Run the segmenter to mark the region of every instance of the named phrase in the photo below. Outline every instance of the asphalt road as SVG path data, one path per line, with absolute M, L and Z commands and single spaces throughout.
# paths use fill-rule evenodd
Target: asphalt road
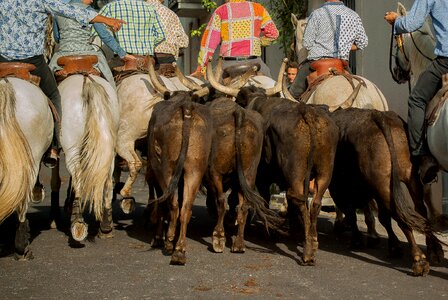
M 90 235 L 81 248 L 73 248 L 69 246 L 66 229 L 50 229 L 48 219 L 50 202 L 48 198 L 40 204 L 32 206 L 29 212 L 34 260 L 17 262 L 12 254 L 13 236 L 12 220 L 0 225 L 0 299 L 275 299 L 438 299 L 448 296 L 448 265 L 446 259 L 438 266 L 432 266 L 428 277 L 412 277 L 411 272 L 411 257 L 407 243 L 403 242 L 404 256 L 399 259 L 390 259 L 387 254 L 387 240 L 380 225 L 382 236 L 380 245 L 374 249 L 350 250 L 350 233 L 338 238 L 332 232 L 334 213 L 322 213 L 319 219 L 319 249 L 316 266 L 309 267 L 301 266 L 299 256 L 302 250 L 302 243 L 299 235 L 288 236 L 284 235 L 269 236 L 255 223 L 248 228 L 246 236 L 246 254 L 231 254 L 229 244 L 221 255 L 211 251 L 211 235 L 215 221 L 207 214 L 203 197 L 198 197 L 193 210 L 193 216 L 188 229 L 187 262 L 186 266 L 174 266 L 169 264 L 170 256 L 165 255 L 162 250 L 150 248 L 151 233 L 144 225 L 142 213 L 147 199 L 147 188 L 140 174 L 134 190 L 137 201 L 137 210 L 131 215 L 127 216 L 120 212 L 118 205 L 114 205 L 115 238 L 103 240 L 95 237 L 96 226 L 92 219 L 88 218 Z M 60 203 L 63 204 L 67 179 L 64 172 Z M 48 169 L 42 171 L 44 185 L 49 189 Z M 423 246 L 424 238 L 417 234 L 417 241 Z M 363 222 L 358 223 L 365 230 Z M 69 224 L 66 216 L 64 224 Z M 402 233 L 398 236 L 404 241 Z

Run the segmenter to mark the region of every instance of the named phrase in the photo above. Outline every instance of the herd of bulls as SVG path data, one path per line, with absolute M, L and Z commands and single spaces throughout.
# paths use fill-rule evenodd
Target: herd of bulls
M 223 252 L 226 239 L 224 220 L 226 214 L 237 226 L 237 235 L 231 247 L 232 252 L 245 252 L 244 231 L 250 208 L 268 228 L 276 228 L 282 218 L 269 209 L 270 187 L 274 183 L 286 192 L 290 213 L 295 212 L 301 221 L 305 238 L 302 260 L 304 265 L 315 265 L 318 246 L 317 221 L 324 193 L 328 188 L 337 206 L 344 213 L 353 233 L 353 244 L 359 243 L 361 236 L 356 224 L 356 209 L 365 207 L 373 198 L 377 201 L 379 221 L 386 228 L 389 238 L 389 251 L 397 252 L 399 241 L 392 229 L 391 217 L 395 219 L 407 238 L 411 248 L 413 263 L 412 269 L 415 275 L 424 276 L 429 272 L 429 261 L 443 259 L 442 243 L 438 240 L 428 219 L 424 199 L 428 196 L 410 159 L 405 123 L 395 112 L 384 112 L 371 109 L 346 108 L 330 112 L 327 105 L 310 105 L 282 98 L 280 92 L 284 83 L 281 75 L 276 85 L 268 90 L 252 85 L 243 86 L 249 76 L 241 75 L 244 82 L 238 81 L 224 89 L 209 67 L 207 74 L 211 85 L 201 86 L 188 82 L 196 91 L 179 91 L 168 94 L 158 79 L 151 78 L 151 85 L 161 90 L 151 105 L 150 118 L 145 119 L 146 127 L 130 138 L 130 143 L 120 142 L 127 134 L 118 128 L 117 153 L 127 161 L 131 175 L 121 192 L 124 202 L 131 198 L 131 188 L 141 164 L 136 167 L 134 142 L 144 134 L 147 142 L 147 169 L 146 178 L 151 191 L 148 207 L 155 230 L 153 246 L 163 246 L 172 253 L 171 264 L 186 264 L 186 234 L 195 198 L 202 185 L 207 189 L 207 208 L 217 219 L 212 234 L 212 244 L 214 252 Z M 134 88 L 127 90 L 118 88 L 118 93 L 135 93 L 137 84 L 147 89 L 148 83 L 138 74 L 123 80 L 123 84 L 135 80 Z M 425 234 L 429 260 L 415 242 L 413 229 Z M 144 112 L 133 111 L 138 115 L 125 117 L 129 128 L 130 118 L 141 118 Z M 121 154 L 119 148 L 130 145 L 129 156 Z M 413 203 L 405 196 L 401 183 L 406 185 Z M 127 97 L 136 105 L 138 99 Z M 148 97 L 139 95 L 147 103 Z M 309 193 L 313 200 L 308 204 Z M 227 199 L 227 190 L 232 191 Z M 284 72 L 284 64 L 279 74 Z

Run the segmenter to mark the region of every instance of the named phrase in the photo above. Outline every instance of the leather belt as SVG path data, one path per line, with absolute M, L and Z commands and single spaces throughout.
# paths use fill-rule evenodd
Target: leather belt
M 244 57 L 223 57 L 223 60 L 237 61 L 241 61 L 255 59 L 259 57 L 257 56 L 248 56 Z

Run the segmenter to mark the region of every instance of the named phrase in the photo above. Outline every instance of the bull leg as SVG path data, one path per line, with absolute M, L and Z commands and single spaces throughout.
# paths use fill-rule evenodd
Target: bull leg
M 165 249 L 168 253 L 172 254 L 174 250 L 174 243 L 176 230 L 177 222 L 179 215 L 179 207 L 178 196 L 177 191 L 169 201 L 169 211 L 170 216 L 168 228 L 166 236 L 165 245 Z
M 349 226 L 351 230 L 352 235 L 351 238 L 351 248 L 354 249 L 359 249 L 363 247 L 363 243 L 362 234 L 359 230 L 357 223 L 357 219 L 356 210 L 354 207 L 350 206 L 345 211 L 346 219 L 345 219 Z
M 26 217 L 28 206 L 28 202 L 23 200 L 23 203 L 18 207 L 17 211 L 19 223 L 18 227 L 16 231 L 15 242 L 15 260 L 28 260 L 33 259 L 33 255 L 31 250 L 29 246 L 30 244 L 30 232 L 29 223 Z
M 430 211 L 435 210 L 433 206 L 431 209 L 432 203 L 432 197 L 430 189 L 430 185 L 423 186 L 415 175 L 406 184 L 410 193 L 412 199 L 414 203 L 416 211 L 425 218 L 428 218 L 428 214 L 425 205 L 421 199 L 424 199 L 425 204 L 431 203 L 429 209 L 432 217 L 435 213 Z M 444 252 L 442 246 L 439 241 L 432 236 L 426 235 L 427 254 L 429 258 L 429 261 L 433 264 L 437 264 L 442 262 L 444 258 Z
M 58 160 L 55 166 L 51 171 L 51 197 L 50 220 L 50 227 L 54 229 L 57 228 L 61 221 L 61 216 L 59 204 L 59 193 L 61 185 L 61 180 L 59 172 L 60 168 L 60 164 L 59 160 Z
M 100 223 L 100 230 L 98 236 L 101 238 L 111 238 L 114 236 L 113 231 L 112 207 L 113 187 L 112 183 L 112 179 L 111 177 L 107 179 L 107 181 L 105 185 L 104 198 L 104 206 L 103 210 L 102 219 Z
M 238 198 L 239 202 L 237 210 L 237 222 L 238 228 L 237 235 L 235 239 L 232 244 L 231 251 L 231 252 L 236 253 L 244 253 L 245 251 L 244 233 L 248 212 L 248 208 L 245 200 L 243 195 L 239 190 L 238 194 Z
M 186 262 L 186 239 L 187 227 L 189 222 L 191 218 L 193 205 L 195 197 L 198 191 L 202 178 L 202 176 L 198 176 L 191 178 L 191 176 L 186 176 L 186 179 L 184 176 L 184 184 L 183 201 L 180 218 L 180 231 L 178 240 L 176 244 L 175 251 L 172 256 L 171 260 L 171 264 L 184 265 Z
M 364 219 L 365 223 L 367 226 L 367 245 L 370 247 L 374 247 L 379 244 L 380 240 L 379 236 L 376 230 L 376 222 L 375 218 L 374 211 L 377 210 L 375 200 L 371 199 L 364 209 Z
M 402 249 L 400 246 L 400 242 L 396 235 L 395 234 L 392 228 L 391 217 L 387 209 L 382 205 L 380 205 L 378 213 L 378 217 L 380 222 L 386 230 L 388 235 L 388 247 L 389 255 L 392 257 L 402 257 L 403 253 Z
M 214 252 L 221 253 L 224 251 L 225 243 L 224 219 L 226 212 L 226 199 L 223 190 L 222 182 L 222 178 L 217 176 L 213 178 L 213 184 L 210 188 L 212 195 L 217 201 L 217 212 L 218 216 L 216 225 L 213 231 L 212 238 L 212 245 Z
M 429 272 L 430 268 L 429 264 L 426 260 L 426 257 L 421 249 L 418 247 L 411 229 L 400 220 L 396 220 L 399 226 L 405 235 L 411 248 L 411 252 L 413 259 L 413 264 L 412 269 L 413 271 L 413 275 L 418 276 L 426 276 Z

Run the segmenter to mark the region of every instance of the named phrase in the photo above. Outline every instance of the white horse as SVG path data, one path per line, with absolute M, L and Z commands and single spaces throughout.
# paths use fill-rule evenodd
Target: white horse
M 0 223 L 15 211 L 18 213 L 19 226 L 16 231 L 15 248 L 17 258 L 24 259 L 32 259 L 32 254 L 29 248 L 29 228 L 26 216 L 29 203 L 32 199 L 32 194 L 39 171 L 41 158 L 50 145 L 52 140 L 54 123 L 51 111 L 48 105 L 48 100 L 39 87 L 25 80 L 10 77 L 0 79 Z
M 105 79 L 92 75 L 71 75 L 62 81 L 58 87 L 61 95 L 62 107 L 61 138 L 61 144 L 65 154 L 67 169 L 71 176 L 75 199 L 73 203 L 71 225 L 72 237 L 77 241 L 83 241 L 87 235 L 87 227 L 81 214 L 88 200 L 90 204 L 90 209 L 94 212 L 96 219 L 100 221 L 100 236 L 112 237 L 112 193 L 113 189 L 112 176 L 116 151 L 117 135 L 119 119 L 119 106 L 116 91 Z
M 331 107 L 336 107 L 342 104 L 351 96 L 354 91 L 354 88 L 348 80 L 343 76 L 333 76 L 320 83 L 319 85 L 310 97 L 307 103 L 312 104 L 325 104 Z M 360 76 L 356 76 L 364 82 L 366 86 L 361 85 L 359 92 L 353 102 L 351 107 L 376 109 L 382 111 L 388 110 L 388 104 L 383 94 L 376 85 L 367 79 Z M 302 44 L 304 31 L 305 29 L 307 20 L 303 19 L 299 20 L 293 13 L 291 17 L 292 22 L 295 29 L 295 49 L 299 64 L 301 63 L 307 58 L 307 51 Z M 355 85 L 356 87 L 356 80 L 354 80 Z

